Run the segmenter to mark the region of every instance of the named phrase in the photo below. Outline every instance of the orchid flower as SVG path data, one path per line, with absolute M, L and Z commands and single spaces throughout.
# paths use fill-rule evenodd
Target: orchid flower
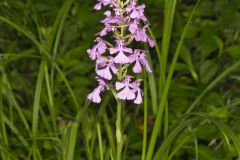
M 93 7 L 97 10 L 100 10 L 104 6 L 109 8 L 104 12 L 105 18 L 101 22 L 104 26 L 102 30 L 97 33 L 97 37 L 95 41 L 95 45 L 90 49 L 87 50 L 88 54 L 91 59 L 96 61 L 95 71 L 97 75 L 98 87 L 93 90 L 88 96 L 88 99 L 95 103 L 100 103 L 101 99 L 100 95 L 107 90 L 111 89 L 118 100 L 130 100 L 137 104 L 141 104 L 143 100 L 142 99 L 143 93 L 141 89 L 141 79 L 133 80 L 135 77 L 128 74 L 129 69 L 133 65 L 132 69 L 134 73 L 140 73 L 143 71 L 142 67 L 144 67 L 147 72 L 152 72 L 147 60 L 146 53 L 148 53 L 139 47 L 141 47 L 140 42 L 148 43 L 149 47 L 154 47 L 154 42 L 148 34 L 149 23 L 144 13 L 145 6 L 144 4 L 138 5 L 136 0 L 128 0 L 123 3 L 119 0 L 97 0 L 97 4 Z M 137 46 L 140 48 L 135 48 L 132 46 Z

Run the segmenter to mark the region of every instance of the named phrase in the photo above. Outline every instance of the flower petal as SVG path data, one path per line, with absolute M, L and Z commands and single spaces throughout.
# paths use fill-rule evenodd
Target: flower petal
M 151 48 L 152 46 L 152 49 L 155 45 L 154 41 L 151 39 L 151 38 L 147 37 L 148 42 Z
M 133 91 L 128 88 L 130 87 L 126 86 L 122 91 L 117 94 L 117 96 L 119 99 L 126 100 L 132 100 L 136 97 Z
M 124 83 L 120 82 L 116 82 L 115 86 L 117 91 L 118 90 L 119 90 L 126 86 Z
M 138 73 L 142 72 L 142 68 L 140 63 L 137 59 L 136 62 L 136 63 L 134 67 L 133 68 L 134 73 Z
M 110 68 L 108 67 L 105 68 L 100 70 L 97 70 L 96 72 L 99 76 L 108 80 L 111 80 L 112 79 L 112 75 L 110 71 Z
M 121 51 L 120 51 L 118 55 L 114 58 L 114 62 L 120 64 L 126 64 L 130 62 L 128 57 Z
M 136 24 L 137 23 L 133 23 L 129 26 L 129 30 L 131 33 L 135 33 L 137 31 L 138 27 Z
M 110 49 L 110 54 L 113 54 L 118 52 L 120 50 L 116 48 L 110 48 L 109 51 Z
M 100 91 L 97 87 L 95 90 L 92 90 L 94 91 L 87 95 L 89 96 L 87 98 L 93 102 L 96 103 L 100 103 L 101 102 Z
M 132 53 L 132 49 L 130 48 L 123 48 L 123 51 L 128 53 Z
M 100 10 L 101 8 L 101 3 L 97 3 L 94 7 L 95 10 Z
M 134 19 L 140 16 L 139 15 L 139 14 L 137 10 L 135 8 L 131 14 L 130 13 L 130 18 Z
M 142 101 L 142 97 L 141 90 L 139 88 L 138 91 L 136 99 L 134 101 L 135 104 L 140 104 L 144 101 Z
M 118 72 L 118 68 L 117 70 L 116 66 L 111 65 L 113 66 L 110 67 L 113 73 L 116 74 Z
M 148 61 L 146 61 L 145 67 L 147 72 L 149 73 L 153 72 L 152 71 L 148 63 Z

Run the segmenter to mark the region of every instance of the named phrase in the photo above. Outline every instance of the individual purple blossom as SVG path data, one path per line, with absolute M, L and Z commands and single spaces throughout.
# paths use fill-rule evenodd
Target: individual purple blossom
M 112 4 L 111 0 L 97 0 L 98 2 L 94 7 L 94 9 L 99 10 L 103 7 L 101 6 L 106 6 Z
M 142 28 L 139 27 L 139 21 L 136 20 L 129 26 L 129 30 L 133 35 L 136 41 L 148 42 L 150 46 L 150 47 L 154 47 L 154 45 L 155 45 L 153 40 L 150 38 L 149 37 L 146 33 L 146 27 L 147 29 L 148 25 L 146 25 Z
M 100 103 L 101 101 L 101 99 L 100 94 L 106 90 L 108 89 L 107 86 L 106 82 L 102 79 L 98 78 L 97 79 L 97 80 L 99 84 L 99 86 L 93 90 L 89 95 L 88 93 L 88 99 L 94 102 L 95 103 Z
M 130 83 L 132 78 L 134 77 L 130 76 L 125 76 L 125 79 L 121 82 L 116 82 L 116 85 L 115 86 L 117 91 L 121 90 L 117 95 L 118 98 L 122 100 L 131 100 L 135 99 L 136 95 L 135 94 L 133 90 L 132 92 L 132 84 Z
M 145 5 L 143 4 L 139 6 L 136 6 L 136 1 L 134 0 L 132 0 L 129 6 L 128 5 L 126 9 L 127 13 L 130 13 L 130 17 L 131 19 L 135 19 L 140 20 L 147 21 L 147 19 L 145 15 L 144 14 Z
M 146 71 L 150 73 L 152 72 L 149 65 L 145 54 L 143 50 L 135 49 L 133 54 L 131 55 L 130 55 L 129 59 L 130 57 L 130 61 L 131 63 L 136 62 L 133 68 L 133 72 L 135 73 L 139 73 L 142 72 L 142 68 L 141 64 L 142 65 L 146 68 Z
M 94 48 L 90 49 L 87 50 L 87 51 L 89 55 L 89 57 L 93 60 L 94 60 L 98 57 L 102 55 L 102 54 L 106 52 L 107 47 L 105 43 L 101 38 L 97 37 L 95 41 L 96 42 L 98 43 L 92 47 Z
M 114 48 L 110 48 L 109 51 L 110 49 L 110 54 L 114 54 L 117 53 L 117 55 L 114 59 L 114 62 L 120 64 L 126 64 L 130 62 L 129 58 L 126 54 L 132 53 L 132 49 L 130 48 L 125 47 L 124 44 L 124 40 L 122 39 L 118 39 L 120 40 L 116 40 L 117 44 L 118 45 Z
M 113 61 L 113 57 L 108 57 L 108 59 L 106 59 L 100 58 L 103 60 L 99 60 L 97 61 L 96 70 L 97 75 L 108 80 L 111 80 L 112 79 L 112 75 L 111 70 L 115 75 L 118 71 L 118 68 L 117 67 Z

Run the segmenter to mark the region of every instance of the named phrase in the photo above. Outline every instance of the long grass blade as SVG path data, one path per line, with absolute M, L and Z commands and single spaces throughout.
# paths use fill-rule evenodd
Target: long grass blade
M 177 0 L 165 0 L 164 3 L 165 3 L 164 20 L 163 25 L 164 23 L 163 29 L 162 48 L 162 63 L 164 63 L 160 66 L 163 67 L 164 74 L 167 74 L 167 68 L 168 58 L 170 43 L 172 32 L 175 11 Z M 164 139 L 168 134 L 168 102 L 166 102 L 164 114 Z M 162 95 L 163 89 L 162 89 L 165 83 L 165 75 L 162 79 L 163 83 L 162 84 L 163 86 L 159 88 L 160 94 L 161 95 Z
M 142 160 L 145 160 L 147 147 L 147 138 L 148 122 L 148 100 L 147 102 L 148 98 L 148 93 L 147 76 L 145 71 L 144 74 L 144 129 L 143 138 L 142 153 Z
M 0 82 L 0 140 L 2 141 L 2 145 L 3 143 L 7 148 L 8 144 L 8 139 L 7 135 L 6 128 L 4 120 L 4 116 L 5 116 L 3 108 L 3 92 L 2 90 L 3 88 L 2 83 L 3 85 L 2 79 L 1 77 Z M 7 154 L 2 150 L 0 150 L 2 152 L 0 152 L 2 156 L 3 159 L 9 160 L 9 158 Z
M 108 140 L 110 144 L 110 150 L 112 155 L 116 155 L 116 149 L 114 141 L 114 137 L 113 139 L 114 136 L 112 132 L 111 126 L 110 126 L 108 117 L 107 116 L 106 111 L 103 116 L 104 125 L 106 132 Z
M 75 120 L 72 125 L 71 128 L 69 139 L 69 143 L 68 145 L 66 157 L 65 159 L 68 160 L 74 160 L 75 148 L 75 144 L 76 146 L 78 132 L 79 126 L 83 118 L 83 114 L 84 114 L 89 104 L 87 104 L 83 107 L 85 108 L 79 108 L 79 110 L 76 116 Z
M 97 124 L 97 130 L 98 136 L 99 148 L 100 156 L 101 160 L 103 160 L 103 153 L 104 155 L 103 150 L 102 140 L 101 131 L 100 125 L 98 122 Z
M 50 114 L 53 126 L 55 133 L 57 130 L 57 128 L 55 118 L 56 115 L 54 105 L 54 99 L 52 91 L 50 85 L 50 81 L 48 72 L 48 68 L 46 64 L 45 69 L 45 79 L 47 91 L 48 96 L 49 106 L 48 104 L 49 108 Z
M 33 105 L 33 111 L 32 128 L 33 144 L 33 155 L 34 159 L 38 159 L 37 153 L 38 151 L 36 144 L 38 130 L 39 116 L 40 100 L 42 87 L 43 77 L 44 79 L 44 74 L 46 63 L 46 61 L 42 61 L 40 67 L 37 82 L 35 90 L 35 95 Z
M 177 0 L 165 0 L 164 3 L 165 3 L 164 20 L 163 32 L 162 47 L 162 59 L 163 57 L 162 63 L 163 63 L 162 67 L 164 67 L 164 70 L 166 74 L 166 69 L 168 58 L 169 49 L 171 36 L 172 32 L 173 25 L 174 19 L 174 17 L 176 5 Z

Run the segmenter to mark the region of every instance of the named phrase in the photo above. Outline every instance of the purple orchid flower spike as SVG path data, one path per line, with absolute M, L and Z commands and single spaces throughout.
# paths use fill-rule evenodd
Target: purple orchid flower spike
M 100 103 L 101 101 L 101 99 L 100 94 L 106 90 L 107 88 L 108 90 L 107 85 L 104 80 L 97 77 L 97 80 L 99 84 L 99 86 L 93 90 L 90 94 L 89 93 L 87 98 L 95 103 Z
M 132 83 L 133 92 L 137 94 L 137 95 L 134 101 L 135 104 L 140 104 L 144 101 L 142 100 L 143 92 L 140 88 L 141 83 L 142 79 L 140 79 L 136 80 L 136 81 Z
M 98 43 L 94 46 L 93 47 L 92 49 L 88 49 L 87 51 L 89 55 L 89 57 L 93 60 L 94 60 L 98 57 L 102 55 L 102 54 L 106 52 L 107 47 L 105 43 L 101 38 L 97 37 L 95 41 L 96 42 Z
M 112 78 L 111 70 L 115 75 L 118 71 L 118 70 L 114 62 L 113 61 L 113 57 L 108 57 L 108 59 L 106 60 L 101 60 L 97 61 L 96 70 L 97 75 L 99 75 L 99 76 L 108 80 L 111 80 Z M 99 69 L 100 68 L 102 69 Z
M 133 72 L 136 73 L 141 73 L 142 71 L 142 67 L 141 65 L 145 66 L 147 72 L 151 73 L 153 71 L 151 70 L 149 65 L 145 54 L 143 50 L 135 49 L 133 54 L 129 57 L 130 59 L 130 61 L 131 63 L 136 62 L 134 67 L 133 68 Z
M 136 95 L 135 95 L 133 90 L 132 92 L 132 84 L 130 83 L 132 78 L 134 77 L 131 76 L 125 76 L 125 79 L 121 82 L 116 82 L 116 85 L 115 86 L 117 91 L 122 90 L 120 89 L 124 89 L 118 93 L 117 96 L 119 99 L 124 100 L 131 100 L 135 99 Z
M 120 39 L 115 41 L 117 42 L 117 46 L 114 48 L 110 48 L 110 54 L 114 54 L 117 53 L 117 55 L 114 59 L 114 62 L 120 64 L 126 64 L 130 62 L 129 57 L 125 54 L 127 53 L 131 54 L 132 53 L 132 49 L 130 48 L 128 48 L 124 47 L 124 40 Z
M 148 43 L 150 47 L 154 47 L 155 43 L 149 36 L 147 33 L 147 29 L 149 28 L 149 22 L 144 14 L 145 4 L 137 5 L 137 0 L 97 0 L 97 3 L 94 8 L 99 11 L 103 6 L 108 6 L 109 10 L 105 11 L 104 14 L 106 17 L 100 22 L 104 24 L 104 28 L 97 34 L 98 38 L 95 40 L 96 44 L 92 48 L 87 50 L 88 54 L 91 59 L 96 61 L 95 73 L 100 77 L 98 78 L 99 86 L 92 91 L 88 96 L 88 98 L 95 103 L 100 103 L 101 99 L 100 94 L 106 90 L 108 90 L 108 85 L 111 86 L 115 82 L 115 89 L 111 88 L 114 92 L 117 92 L 117 98 L 123 100 L 133 100 L 135 104 L 142 104 L 142 99 L 143 93 L 140 88 L 141 80 L 139 79 L 133 82 L 132 83 L 133 76 L 127 75 L 128 68 L 133 66 L 129 64 L 134 64 L 133 69 L 132 67 L 134 73 L 141 73 L 143 70 L 143 66 L 147 72 L 152 72 L 147 60 L 146 55 L 144 50 L 131 48 L 130 46 L 133 41 L 135 43 L 140 42 L 144 42 Z M 107 41 L 100 38 L 101 37 L 107 38 L 111 38 L 111 41 Z M 115 46 L 109 42 L 116 42 Z M 118 78 L 118 83 L 113 81 Z M 146 26 L 142 26 L 143 23 Z

